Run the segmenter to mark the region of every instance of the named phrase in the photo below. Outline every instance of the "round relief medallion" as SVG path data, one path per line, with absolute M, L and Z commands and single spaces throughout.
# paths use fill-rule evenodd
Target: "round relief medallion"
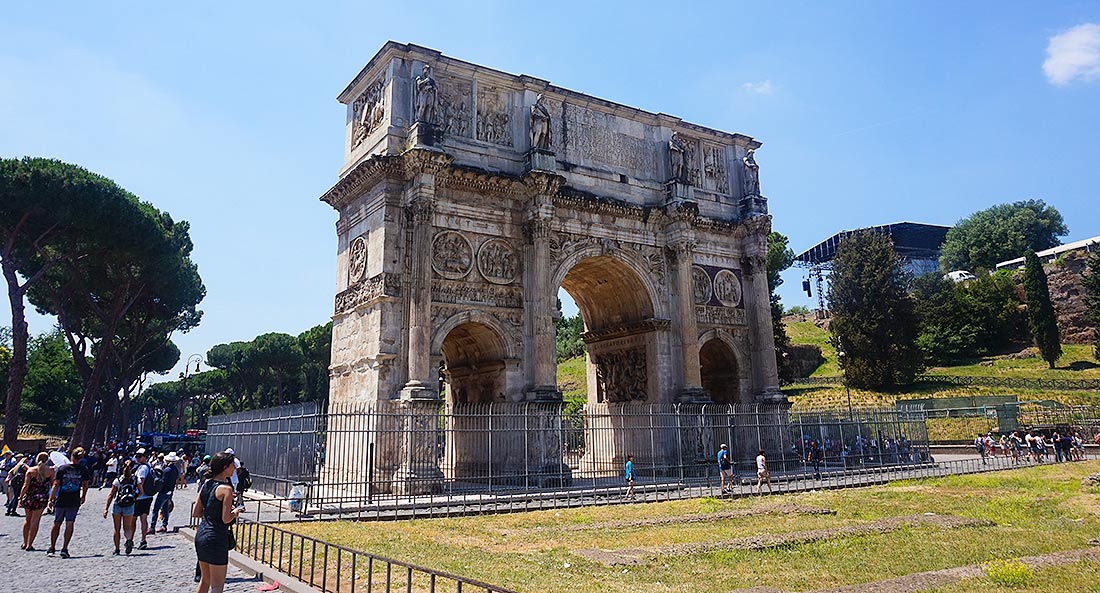
M 491 239 L 482 244 L 478 252 L 478 268 L 484 278 L 493 284 L 508 284 L 514 281 L 517 274 L 518 260 L 515 250 L 508 242 L 500 239 Z
M 715 276 L 713 286 L 715 296 L 723 306 L 732 307 L 736 307 L 741 303 L 742 295 L 742 289 L 740 280 L 731 270 L 721 270 Z
M 432 248 L 432 269 L 441 276 L 448 279 L 460 279 L 466 276 L 471 270 L 473 261 L 473 250 L 468 240 L 459 233 L 452 231 L 443 231 L 434 236 Z
M 695 304 L 706 304 L 711 301 L 712 289 L 712 285 L 710 277 L 705 270 L 698 266 L 692 266 L 692 279 L 694 299 Z
M 352 284 L 361 279 L 364 275 L 366 269 L 367 257 L 367 243 L 364 236 L 360 236 L 352 241 L 349 252 L 349 279 Z

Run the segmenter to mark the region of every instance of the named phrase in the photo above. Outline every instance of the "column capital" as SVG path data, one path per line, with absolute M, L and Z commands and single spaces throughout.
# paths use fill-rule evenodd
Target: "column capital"
M 550 238 L 552 230 L 552 220 L 548 217 L 544 217 L 536 215 L 528 219 L 524 226 L 524 233 L 527 239 L 528 243 L 533 243 L 537 240 Z
M 669 242 L 666 246 L 666 253 L 671 261 L 675 263 L 693 263 L 694 255 L 697 245 L 694 240 L 686 239 L 680 239 Z
M 424 148 L 411 148 L 402 153 L 405 176 L 406 180 L 412 180 L 423 174 L 431 175 L 439 179 L 445 177 L 449 171 L 454 157 L 442 151 Z
M 528 194 L 532 196 L 546 196 L 553 197 L 558 195 L 565 182 L 565 178 L 560 175 L 541 171 L 530 171 L 523 176 L 522 180 L 527 189 Z
M 743 272 L 749 275 L 753 275 L 766 272 L 766 258 L 761 255 L 748 255 L 741 258 L 741 264 Z
M 405 210 L 406 216 L 409 222 L 414 224 L 429 223 L 432 219 L 432 215 L 434 211 L 434 203 L 429 199 L 422 197 L 411 202 L 405 206 Z

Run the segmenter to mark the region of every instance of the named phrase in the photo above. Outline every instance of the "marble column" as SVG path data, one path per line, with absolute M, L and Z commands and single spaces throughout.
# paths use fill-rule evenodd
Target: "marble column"
M 700 360 L 698 342 L 698 328 L 695 310 L 692 270 L 695 245 L 693 241 L 681 240 L 669 245 L 669 250 L 675 262 L 675 292 L 678 316 L 677 323 L 681 348 L 682 374 L 682 385 L 678 400 L 683 401 L 709 401 L 709 395 L 702 389 Z
M 528 245 L 526 299 L 526 304 L 533 347 L 527 354 L 534 357 L 526 398 L 530 401 L 560 401 L 562 397 L 556 385 L 556 341 L 554 320 L 556 296 L 556 286 L 552 285 L 552 268 L 550 258 L 550 236 L 555 210 L 552 201 L 564 179 L 556 175 L 533 171 L 525 175 L 525 182 L 532 193 L 532 202 L 525 228 Z
M 767 281 L 766 258 L 761 254 L 766 253 L 766 239 L 760 238 L 759 242 L 753 241 L 754 249 L 741 259 L 743 276 L 749 282 L 747 305 L 748 322 L 751 329 L 751 355 L 753 374 L 754 396 L 761 402 L 786 402 L 785 397 L 779 389 L 777 368 L 771 318 L 770 293 Z
M 406 211 L 412 232 L 412 239 L 408 246 L 410 267 L 408 287 L 409 293 L 408 332 L 407 382 L 400 392 L 401 399 L 438 399 L 436 373 L 431 364 L 431 311 L 433 208 L 438 178 L 452 158 L 436 150 L 412 149 L 405 153 L 406 177 L 408 181 L 406 189 Z

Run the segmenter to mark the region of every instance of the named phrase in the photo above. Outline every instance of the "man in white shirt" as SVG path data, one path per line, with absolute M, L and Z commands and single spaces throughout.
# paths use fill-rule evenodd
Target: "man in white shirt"
M 134 515 L 140 517 L 141 531 L 141 540 L 138 549 L 148 549 L 146 538 L 149 530 L 148 517 L 155 493 L 151 483 L 146 490 L 146 481 L 150 476 L 152 469 L 149 464 L 146 449 L 140 447 L 135 454 L 135 460 L 137 467 L 135 474 L 139 481 L 139 490 L 135 505 Z

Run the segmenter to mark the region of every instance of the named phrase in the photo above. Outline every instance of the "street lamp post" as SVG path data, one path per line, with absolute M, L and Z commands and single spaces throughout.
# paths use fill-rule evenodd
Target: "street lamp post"
M 183 393 L 177 407 L 177 430 L 182 432 L 184 428 L 183 425 L 185 420 L 184 415 L 185 405 L 188 399 L 187 384 L 187 379 L 191 376 L 190 365 L 194 363 L 194 374 L 199 372 L 202 359 L 201 355 L 197 354 L 192 354 L 188 359 L 184 369 L 179 375 L 181 381 Z

